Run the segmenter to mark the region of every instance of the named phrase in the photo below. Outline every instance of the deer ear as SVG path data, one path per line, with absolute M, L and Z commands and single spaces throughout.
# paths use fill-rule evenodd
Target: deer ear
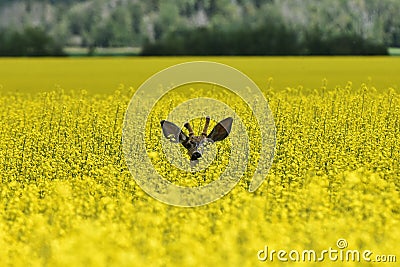
M 215 142 L 224 140 L 229 134 L 230 133 L 233 121 L 233 118 L 229 117 L 221 121 L 215 126 L 211 132 L 207 137 L 211 139 Z
M 178 126 L 171 122 L 165 120 L 161 120 L 161 125 L 164 136 L 172 142 L 175 143 L 181 143 L 186 142 L 188 138 L 182 131 Z

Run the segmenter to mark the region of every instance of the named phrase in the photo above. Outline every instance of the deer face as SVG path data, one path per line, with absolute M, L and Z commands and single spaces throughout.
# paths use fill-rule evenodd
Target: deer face
M 161 126 L 165 137 L 174 143 L 180 143 L 187 149 L 191 162 L 196 161 L 202 157 L 203 153 L 204 147 L 211 143 L 224 140 L 229 134 L 231 130 L 233 119 L 229 117 L 219 122 L 212 130 L 209 135 L 208 133 L 207 135 L 210 119 L 211 118 L 207 117 L 203 131 L 200 136 L 195 136 L 192 128 L 188 122 L 183 125 L 189 132 L 189 137 L 177 126 L 174 123 L 164 120 L 161 121 Z

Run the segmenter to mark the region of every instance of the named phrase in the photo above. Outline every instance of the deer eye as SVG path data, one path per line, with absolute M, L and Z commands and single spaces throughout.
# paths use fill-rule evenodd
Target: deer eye
M 193 144 L 190 143 L 192 142 L 187 142 L 182 145 L 187 149 L 191 149 L 189 148 L 193 147 Z

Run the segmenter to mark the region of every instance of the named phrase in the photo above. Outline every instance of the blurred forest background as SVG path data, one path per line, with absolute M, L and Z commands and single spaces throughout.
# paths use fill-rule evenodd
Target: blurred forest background
M 386 54 L 389 47 L 400 47 L 400 0 L 277 0 L 150 0 L 146 1 L 130 0 L 0 0 L 0 56 L 49 56 L 71 54 L 83 54 L 94 55 L 107 48 L 114 53 L 152 55 L 321 55 Z

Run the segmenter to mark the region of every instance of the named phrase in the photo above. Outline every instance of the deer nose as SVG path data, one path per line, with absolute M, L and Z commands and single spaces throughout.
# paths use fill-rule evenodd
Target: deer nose
M 197 159 L 202 157 L 202 154 L 200 152 L 196 151 L 192 154 L 191 159 L 192 160 L 197 160 Z

